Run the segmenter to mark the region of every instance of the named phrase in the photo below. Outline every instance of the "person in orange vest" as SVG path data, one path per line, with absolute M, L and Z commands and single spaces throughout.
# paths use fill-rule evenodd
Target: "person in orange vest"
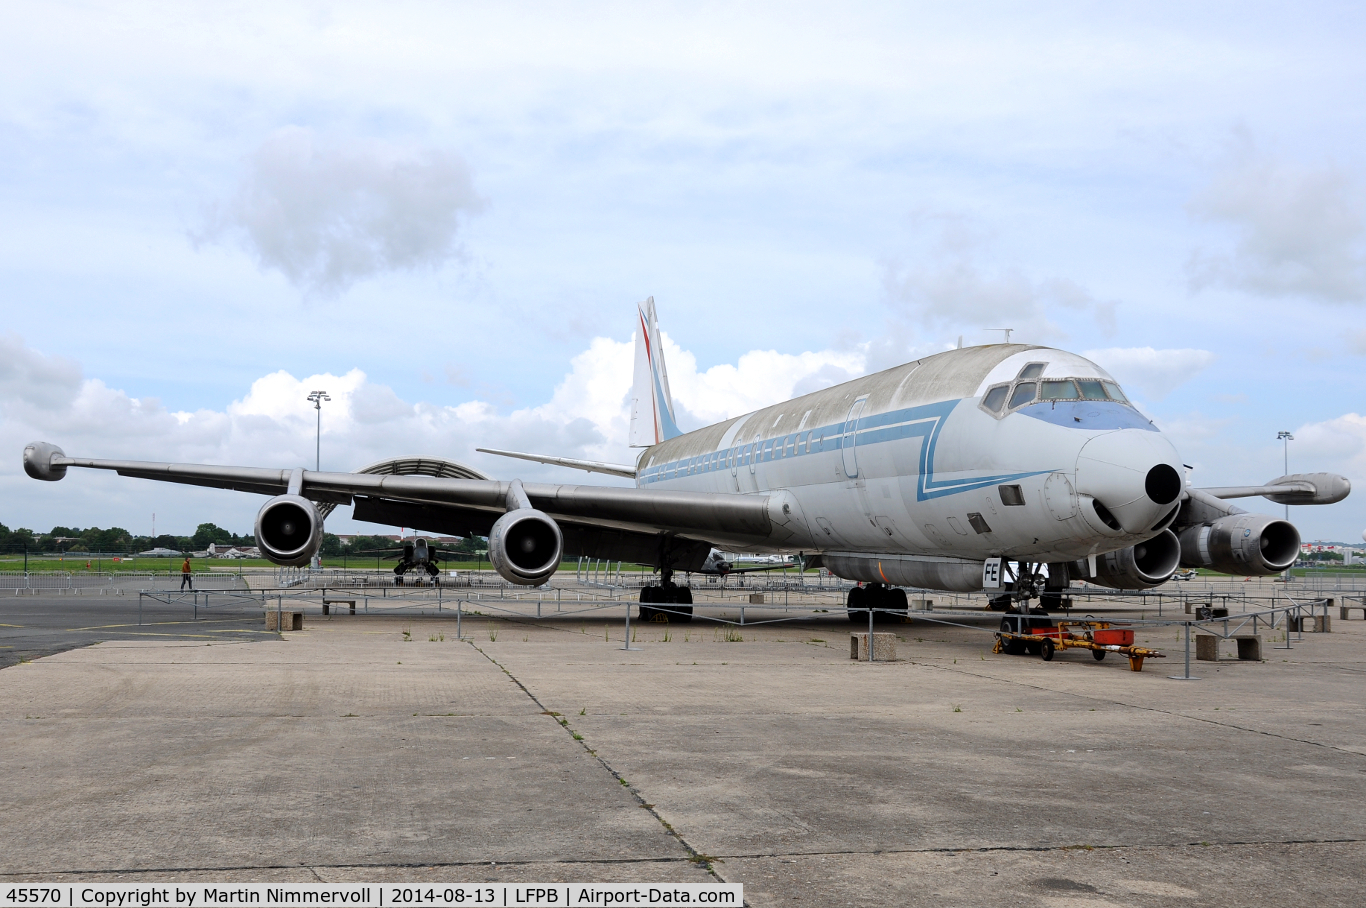
M 193 591 L 193 585 L 190 561 L 188 556 L 186 556 L 181 568 L 182 578 L 181 591 L 188 585 Z

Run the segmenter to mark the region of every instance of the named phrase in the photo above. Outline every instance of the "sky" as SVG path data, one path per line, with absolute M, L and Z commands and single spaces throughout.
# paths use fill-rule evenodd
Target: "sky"
M 1345 473 L 1359 491 L 1339 506 L 1293 509 L 1304 539 L 1358 540 L 1366 523 L 1366 197 L 1366 11 L 1358 4 L 971 3 L 953 4 L 375 3 L 8 3 L 0 49 L 0 523 L 42 530 L 58 525 L 186 533 L 202 521 L 249 533 L 259 498 L 82 472 L 50 485 L 23 476 L 22 446 L 42 438 L 77 456 L 288 467 L 314 464 L 317 413 L 304 398 L 322 388 L 321 467 L 345 471 L 404 454 L 447 457 L 501 478 L 572 482 L 610 480 L 475 453 L 477 445 L 630 463 L 626 418 L 636 301 L 656 298 L 676 408 L 686 430 L 956 345 L 1011 339 L 1082 352 L 1110 371 L 1177 446 L 1197 485 L 1257 484 L 1282 475 L 1287 429 L 1290 470 Z M 327 521 L 332 532 L 373 531 L 341 510 Z M 1280 514 L 1280 507 L 1253 498 L 1248 509 Z

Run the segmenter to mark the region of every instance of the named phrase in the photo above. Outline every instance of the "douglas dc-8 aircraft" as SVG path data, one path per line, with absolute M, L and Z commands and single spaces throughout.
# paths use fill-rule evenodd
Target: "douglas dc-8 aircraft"
M 270 495 L 255 520 L 257 546 L 277 565 L 305 565 L 320 548 L 323 514 L 338 505 L 352 505 L 354 519 L 456 535 L 488 535 L 490 562 L 510 582 L 536 586 L 548 581 L 564 557 L 582 556 L 651 564 L 660 570 L 660 583 L 643 588 L 640 602 L 663 605 L 677 619 L 691 616 L 691 590 L 673 583 L 674 572 L 701 570 L 713 550 L 805 554 L 837 576 L 867 584 L 850 591 L 850 609 L 904 609 L 904 587 L 995 592 L 1007 585 L 1019 612 L 1047 586 L 1055 596 L 1072 578 L 1126 590 L 1161 585 L 1182 565 L 1241 575 L 1271 575 L 1292 565 L 1300 549 L 1299 533 L 1285 520 L 1243 512 L 1227 499 L 1256 496 L 1295 505 L 1337 503 L 1351 491 L 1347 478 L 1325 473 L 1285 476 L 1261 486 L 1191 489 L 1175 447 L 1129 401 L 1109 373 L 1084 358 L 1061 350 L 1021 344 L 977 346 L 943 352 L 684 434 L 675 420 L 653 299 L 639 305 L 630 443 L 645 448 L 632 466 L 516 452 L 490 452 L 635 479 L 635 488 L 497 481 L 445 460 L 415 476 L 377 465 L 359 474 L 70 458 L 52 444 L 32 443 L 23 452 L 25 471 L 36 480 L 60 480 L 70 467 L 109 469 L 123 475 Z

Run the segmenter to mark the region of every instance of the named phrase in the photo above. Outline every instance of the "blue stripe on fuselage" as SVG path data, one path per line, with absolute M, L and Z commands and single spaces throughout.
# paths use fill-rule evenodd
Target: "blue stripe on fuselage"
M 943 425 L 960 400 L 951 400 L 860 417 L 854 424 L 855 447 L 917 437 L 929 439 L 921 447 L 916 498 L 922 501 L 970 491 L 1052 471 L 1037 471 L 936 481 L 933 466 L 935 449 Z M 782 450 L 795 438 L 792 457 L 840 450 L 849 427 L 847 421 L 767 438 L 721 451 L 652 466 L 642 473 L 639 481 L 642 486 L 677 476 L 728 470 L 725 459 L 729 451 L 740 461 L 749 451 L 749 461 L 762 462 L 774 461 L 773 450 Z M 737 463 L 736 468 L 749 465 L 747 461 Z

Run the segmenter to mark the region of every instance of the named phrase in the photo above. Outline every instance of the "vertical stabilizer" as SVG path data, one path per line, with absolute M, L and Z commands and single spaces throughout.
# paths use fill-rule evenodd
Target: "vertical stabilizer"
M 647 447 L 682 434 L 676 424 L 653 298 L 649 297 L 645 302 L 638 304 L 638 320 L 635 339 L 635 366 L 631 402 L 630 447 Z

